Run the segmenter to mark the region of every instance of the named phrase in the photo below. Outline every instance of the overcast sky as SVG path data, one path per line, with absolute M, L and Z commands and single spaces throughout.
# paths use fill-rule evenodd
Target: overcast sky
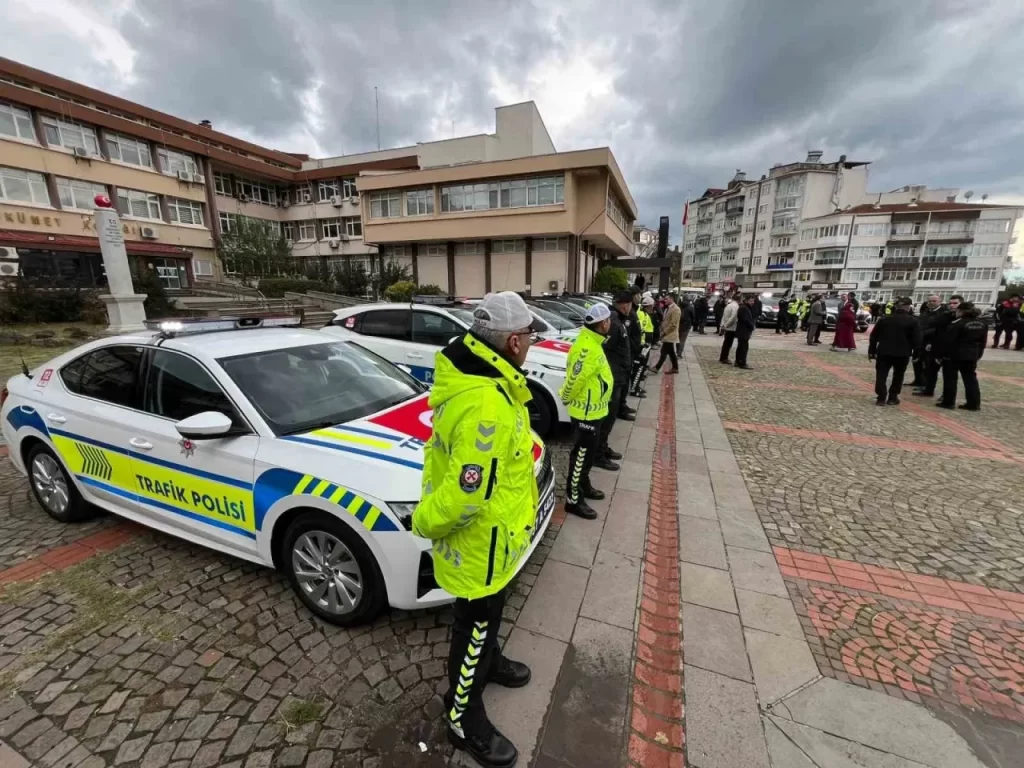
M 872 162 L 870 187 L 874 192 L 912 183 L 972 189 L 996 200 L 1024 200 L 1024 2 L 1020 0 L 598 0 L 466 0 L 405 2 L 326 0 L 0 0 L 0 54 L 191 120 L 211 119 L 217 128 L 278 149 L 323 155 L 375 150 L 374 87 L 379 87 L 381 144 L 385 147 L 493 130 L 495 105 L 535 99 L 559 150 L 610 145 L 640 208 L 640 220 L 654 226 L 660 214 L 672 216 L 674 242 L 685 197 L 725 183 L 739 167 L 755 178 L 777 163 L 802 159 L 809 148 Z

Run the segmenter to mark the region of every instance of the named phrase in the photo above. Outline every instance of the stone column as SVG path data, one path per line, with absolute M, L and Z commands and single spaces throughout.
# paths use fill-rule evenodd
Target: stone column
M 97 196 L 97 208 L 94 214 L 94 226 L 98 237 L 108 284 L 109 293 L 98 297 L 107 307 L 109 323 L 106 333 L 113 334 L 128 333 L 144 330 L 146 317 L 143 303 L 147 296 L 135 294 L 119 215 L 112 207 L 109 198 Z

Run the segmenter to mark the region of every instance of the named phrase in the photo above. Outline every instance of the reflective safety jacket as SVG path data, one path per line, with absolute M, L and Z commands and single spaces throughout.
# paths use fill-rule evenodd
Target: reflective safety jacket
M 884 313 L 886 315 L 891 315 L 893 311 L 895 302 L 890 300 L 885 306 Z
M 807 300 L 801 300 L 800 305 L 800 315 L 801 319 L 805 319 L 809 317 L 811 305 Z
M 788 314 L 795 316 L 793 317 L 799 316 L 801 309 L 802 304 L 802 300 L 796 299 L 791 299 L 788 304 L 788 308 L 787 310 Z
M 607 416 L 610 397 L 614 382 L 613 375 L 603 348 L 604 337 L 589 328 L 583 327 L 568 353 L 566 379 L 560 391 L 561 400 L 567 407 L 571 418 L 583 421 L 596 421 Z
M 641 332 L 641 344 L 648 344 L 653 340 L 654 326 L 652 318 L 647 312 L 642 309 L 637 309 L 637 316 Z
M 518 571 L 530 544 L 537 513 L 538 489 L 534 471 L 533 440 L 526 403 L 531 399 L 524 372 L 470 332 L 436 354 L 434 384 L 428 401 L 433 411 L 433 433 L 424 450 L 422 497 L 413 514 L 413 533 L 431 540 L 435 577 L 439 585 L 456 597 L 476 599 L 494 594 L 503 589 Z

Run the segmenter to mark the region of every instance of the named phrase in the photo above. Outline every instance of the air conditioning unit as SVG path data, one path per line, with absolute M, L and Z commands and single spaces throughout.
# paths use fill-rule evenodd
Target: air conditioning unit
M 249 196 L 243 193 L 241 193 L 237 195 L 237 197 L 238 201 L 244 203 L 249 201 Z
M 353 195 L 348 198 L 351 203 L 358 205 L 360 200 L 359 196 L 357 195 Z
M 152 227 L 145 226 L 140 229 L 141 238 L 145 239 L 152 240 L 158 239 L 158 235 L 156 230 Z
M 343 203 L 343 198 L 339 196 L 332 196 L 330 200 L 332 206 L 337 207 L 341 207 Z
M 307 204 L 312 202 L 312 197 L 310 193 L 304 193 L 302 197 L 302 201 Z
M 340 247 L 340 243 L 338 239 L 332 239 L 328 241 L 329 248 L 336 249 Z
M 344 233 L 340 235 L 340 237 L 341 241 L 346 242 L 350 241 L 351 240 L 351 236 L 347 234 Z
M 283 208 L 287 208 L 290 207 L 290 202 L 287 198 L 282 198 L 279 203 L 279 207 Z
M 205 184 L 205 177 L 201 173 L 193 174 L 191 180 L 195 183 L 201 184 Z
M 92 159 L 93 155 L 87 148 L 83 147 L 74 147 L 73 151 L 76 158 Z
M 0 262 L 0 277 L 17 277 L 19 273 L 19 264 L 15 262 Z
M 0 260 L 19 261 L 19 255 L 16 249 L 11 247 L 0 247 Z
M 176 175 L 179 181 L 191 182 L 193 180 L 193 176 L 190 172 L 182 170 L 178 170 Z

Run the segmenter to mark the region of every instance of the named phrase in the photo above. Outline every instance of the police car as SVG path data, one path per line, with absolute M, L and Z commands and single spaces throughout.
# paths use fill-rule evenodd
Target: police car
M 139 523 L 234 556 L 283 570 L 304 604 L 326 621 L 347 626 L 370 620 L 387 605 L 408 610 L 439 605 L 452 600 L 434 581 L 429 542 L 410 533 L 412 512 L 420 496 L 424 445 L 431 433 L 431 414 L 423 384 L 360 345 L 296 327 L 293 317 L 165 323 L 152 331 L 97 340 L 57 357 L 28 374 L 13 377 L 4 391 L 0 422 L 15 467 L 28 477 L 34 495 L 46 512 L 61 522 L 73 522 L 89 515 L 89 503 Z M 555 500 L 552 464 L 540 439 L 534 438 L 535 469 L 541 498 L 531 549 L 546 529 Z
M 333 321 L 321 331 L 341 338 L 353 340 L 394 363 L 406 367 L 415 378 L 429 385 L 433 380 L 435 355 L 454 338 L 465 333 L 472 324 L 473 303 L 426 297 L 407 303 L 371 304 L 335 310 Z M 571 339 L 542 338 L 532 344 L 524 366 L 533 398 L 528 405 L 533 429 L 545 438 L 556 425 L 570 421 L 567 409 L 561 402 L 559 391 L 565 379 L 567 355 L 571 347 Z

